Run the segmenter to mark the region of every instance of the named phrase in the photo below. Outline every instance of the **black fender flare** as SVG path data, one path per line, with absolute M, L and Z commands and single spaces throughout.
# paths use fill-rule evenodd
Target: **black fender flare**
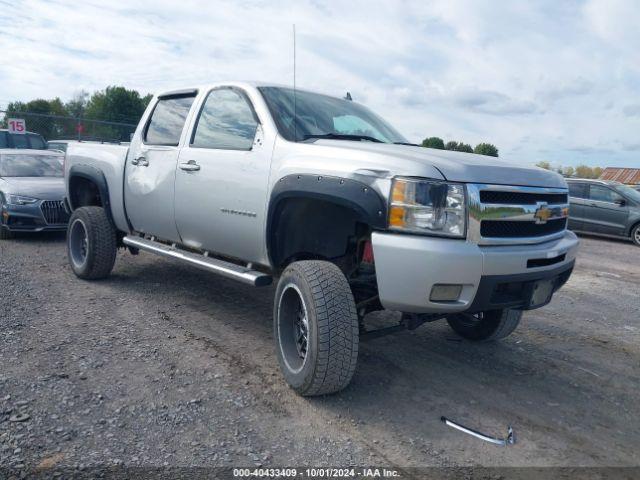
M 111 211 L 108 185 L 103 172 L 93 166 L 82 164 L 72 165 L 69 171 L 69 187 L 73 178 L 83 178 L 90 181 L 96 185 L 99 191 L 103 203 L 103 207 L 108 215 L 109 219 L 113 222 Z M 73 204 L 72 198 L 66 198 L 70 211 L 76 210 L 77 206 Z
M 277 259 L 273 258 L 273 251 L 275 227 L 278 223 L 281 206 L 284 200 L 295 198 L 303 198 L 327 201 L 350 209 L 356 212 L 358 220 L 368 225 L 373 229 L 385 229 L 387 225 L 387 202 L 382 196 L 368 185 L 353 179 L 339 177 L 308 174 L 292 174 L 281 178 L 274 186 L 271 193 L 268 210 L 266 230 L 267 252 L 273 266 L 277 263 Z

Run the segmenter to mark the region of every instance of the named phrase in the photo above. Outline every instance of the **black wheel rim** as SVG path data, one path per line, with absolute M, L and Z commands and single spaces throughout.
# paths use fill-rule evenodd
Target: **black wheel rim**
M 85 263 L 87 258 L 89 245 L 88 244 L 88 236 L 86 227 L 82 220 L 76 219 L 71 226 L 69 234 L 69 251 L 72 263 L 78 268 L 82 267 Z
M 289 370 L 295 373 L 301 371 L 305 364 L 308 356 L 309 344 L 309 322 L 307 310 L 299 288 L 291 282 L 283 289 L 279 299 L 277 325 L 278 341 L 281 354 L 285 364 Z

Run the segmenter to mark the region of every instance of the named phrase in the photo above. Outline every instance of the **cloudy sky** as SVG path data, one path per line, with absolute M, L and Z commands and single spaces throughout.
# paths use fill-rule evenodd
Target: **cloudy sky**
M 390 121 L 411 140 L 417 142 L 430 135 L 475 144 L 484 140 L 498 145 L 502 156 L 524 164 L 544 160 L 563 165 L 640 166 L 640 0 L 512 1 L 491 0 L 349 1 L 300 0 L 293 2 L 240 0 L 231 2 L 182 0 L 126 1 L 72 1 L 0 0 L 0 108 L 14 100 L 59 97 L 65 100 L 81 89 L 92 91 L 114 83 L 145 92 L 228 79 L 263 80 L 290 84 L 292 77 L 292 23 L 297 29 L 297 82 L 300 87 L 341 95 L 350 90 L 355 100 L 366 104 Z

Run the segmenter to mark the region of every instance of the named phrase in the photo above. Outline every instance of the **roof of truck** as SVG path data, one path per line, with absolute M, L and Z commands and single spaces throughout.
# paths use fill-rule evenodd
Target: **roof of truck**
M 254 81 L 220 81 L 222 82 L 217 82 L 191 86 L 163 91 L 158 93 L 158 97 L 173 95 L 177 95 L 190 93 L 201 90 L 208 90 L 212 88 L 223 86 L 235 86 L 243 88 L 273 87 L 286 88 L 293 88 L 292 85 L 279 84 L 274 82 Z M 303 89 L 295 87 L 298 91 L 310 91 L 312 90 Z

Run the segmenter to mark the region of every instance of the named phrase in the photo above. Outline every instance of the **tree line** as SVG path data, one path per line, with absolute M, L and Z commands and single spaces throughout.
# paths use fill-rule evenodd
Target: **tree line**
M 463 142 L 449 141 L 445 143 L 443 139 L 439 137 L 428 137 L 423 140 L 421 145 L 424 147 L 431 148 L 464 152 L 469 153 L 473 153 L 490 156 L 498 157 L 499 151 L 497 147 L 492 144 L 483 142 L 478 144 L 474 147 Z
M 58 97 L 51 99 L 36 99 L 25 102 L 19 101 L 8 103 L 2 128 L 6 128 L 6 119 L 13 116 L 24 116 L 27 120 L 27 130 L 42 134 L 46 139 L 65 138 L 73 138 L 81 132 L 83 138 L 92 137 L 103 139 L 129 140 L 129 135 L 134 129 L 152 97 L 151 94 L 141 95 L 138 91 L 120 86 L 109 86 L 104 89 L 91 93 L 81 91 L 75 94 L 70 101 L 64 102 Z
M 565 167 L 559 166 L 555 168 L 547 161 L 540 161 L 535 165 L 541 168 L 548 170 L 552 170 L 566 177 L 573 177 L 589 179 L 595 179 L 600 178 L 604 169 L 601 167 L 591 167 L 584 165 L 580 165 L 576 167 L 569 166 Z

